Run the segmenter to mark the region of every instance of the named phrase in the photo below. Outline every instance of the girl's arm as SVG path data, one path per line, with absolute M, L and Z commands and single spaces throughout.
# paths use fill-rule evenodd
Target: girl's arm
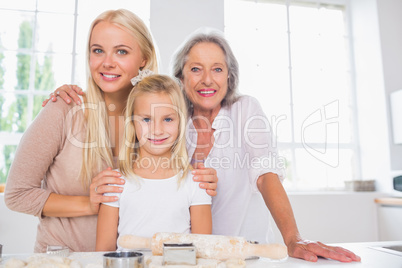
M 117 248 L 117 236 L 118 232 L 119 212 L 119 208 L 110 206 L 103 204 L 101 204 L 98 216 L 97 226 L 96 247 L 96 251 L 115 251 Z
M 204 234 L 211 234 L 212 232 L 212 223 L 211 206 L 209 205 L 196 205 L 190 207 L 191 232 L 191 233 Z

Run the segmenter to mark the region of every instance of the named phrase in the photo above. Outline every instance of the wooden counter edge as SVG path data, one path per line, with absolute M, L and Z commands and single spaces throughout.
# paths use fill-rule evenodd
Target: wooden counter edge
M 375 199 L 375 203 L 383 205 L 391 205 L 402 206 L 402 198 L 392 197 L 388 197 L 386 198 L 377 198 Z

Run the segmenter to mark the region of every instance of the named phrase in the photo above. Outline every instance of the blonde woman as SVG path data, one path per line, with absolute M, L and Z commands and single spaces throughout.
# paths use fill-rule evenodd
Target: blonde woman
M 10 209 L 20 212 L 31 214 L 40 218 L 34 252 L 45 252 L 47 245 L 65 245 L 72 251 L 94 251 L 96 239 L 96 223 L 100 202 L 116 201 L 116 197 L 103 196 L 101 191 L 121 192 L 123 188 L 110 186 L 106 184 L 123 184 L 120 174 L 113 170 L 122 140 L 122 128 L 124 124 L 123 111 L 132 88 L 130 80 L 138 74 L 139 70 L 148 69 L 157 72 L 156 54 L 151 35 L 142 20 L 130 11 L 124 10 L 112 10 L 103 13 L 96 18 L 90 27 L 87 51 L 89 72 L 86 98 L 83 107 L 74 104 L 68 105 L 61 101 L 47 105 L 41 112 L 27 130 L 20 143 L 8 176 L 5 194 L 5 202 Z
M 139 77 L 134 78 L 135 86 L 130 95 L 127 102 L 125 133 L 125 142 L 120 152 L 119 168 L 126 181 L 123 191 L 116 202 L 103 203 L 100 208 L 97 229 L 96 251 L 116 251 L 118 235 L 131 234 L 143 237 L 151 237 L 157 232 L 194 233 L 211 234 L 212 230 L 211 209 L 211 197 L 192 180 L 189 159 L 187 155 L 185 136 L 187 118 L 186 113 L 187 108 L 179 85 L 170 77 L 163 75 L 149 75 L 141 73 Z

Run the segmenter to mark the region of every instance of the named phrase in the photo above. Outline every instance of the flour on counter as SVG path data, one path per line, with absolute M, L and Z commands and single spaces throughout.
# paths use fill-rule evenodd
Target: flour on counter
M 54 256 L 50 256 L 43 254 L 38 255 L 33 255 L 28 258 L 26 262 L 15 258 L 10 259 L 5 263 L 4 268 L 25 268 L 23 267 L 32 268 L 44 268 L 48 267 L 57 268 L 81 268 L 81 264 L 77 262 L 65 257 Z

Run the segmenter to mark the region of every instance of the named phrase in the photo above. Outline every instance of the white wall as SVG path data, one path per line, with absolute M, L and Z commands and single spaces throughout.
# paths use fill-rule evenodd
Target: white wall
M 36 237 L 36 231 L 38 222 L 37 218 L 31 215 L 24 214 L 12 211 L 7 208 L 4 202 L 4 194 L 0 192 L 0 242 L 3 246 L 3 254 L 20 253 L 33 253 L 34 245 Z
M 201 27 L 212 27 L 224 31 L 224 0 L 188 0 L 184 1 L 180 0 L 151 0 L 150 26 L 152 34 L 156 41 L 158 46 L 162 65 L 161 64 L 160 73 L 170 74 L 169 65 L 171 57 L 176 49 L 190 33 Z
M 402 8 L 402 2 L 398 0 L 350 0 L 351 8 L 353 42 L 354 46 L 359 129 L 359 137 L 362 165 L 362 177 L 376 179 L 379 190 L 395 195 L 402 196 L 401 192 L 393 191 L 392 178 L 402 174 L 402 145 L 393 145 L 391 117 L 389 105 L 389 96 L 391 92 L 402 88 L 402 18 L 401 14 Z
M 357 100 L 359 129 L 359 135 L 358 140 L 360 143 L 362 179 L 366 179 L 370 178 L 378 180 L 377 186 L 384 191 L 390 191 L 392 188 L 390 184 L 391 180 L 390 175 L 390 160 L 388 134 L 388 127 L 386 110 L 386 99 L 384 85 L 384 79 L 381 54 L 380 29 L 378 24 L 377 5 L 377 0 L 351 0 L 351 18 L 355 60 Z
M 299 231 L 303 238 L 311 240 L 315 240 L 327 243 L 354 242 L 360 242 L 377 241 L 379 238 L 378 234 L 377 213 L 377 206 L 374 201 L 374 199 L 385 195 L 375 192 L 340 192 L 336 193 L 330 192 L 323 192 L 321 193 L 289 193 L 288 195 L 292 206 Z M 277 227 L 274 230 L 276 242 L 281 242 L 283 241 Z
M 402 89 L 402 10 L 402 1 L 398 0 L 377 0 L 378 14 L 379 21 L 382 58 L 382 64 L 384 76 L 384 83 L 387 105 L 388 124 L 392 129 L 391 120 L 391 116 L 389 106 L 389 95 L 394 91 Z M 390 131 L 389 138 L 389 144 L 391 159 L 391 170 L 398 170 L 402 171 L 402 144 L 397 145 L 393 143 L 392 131 Z

